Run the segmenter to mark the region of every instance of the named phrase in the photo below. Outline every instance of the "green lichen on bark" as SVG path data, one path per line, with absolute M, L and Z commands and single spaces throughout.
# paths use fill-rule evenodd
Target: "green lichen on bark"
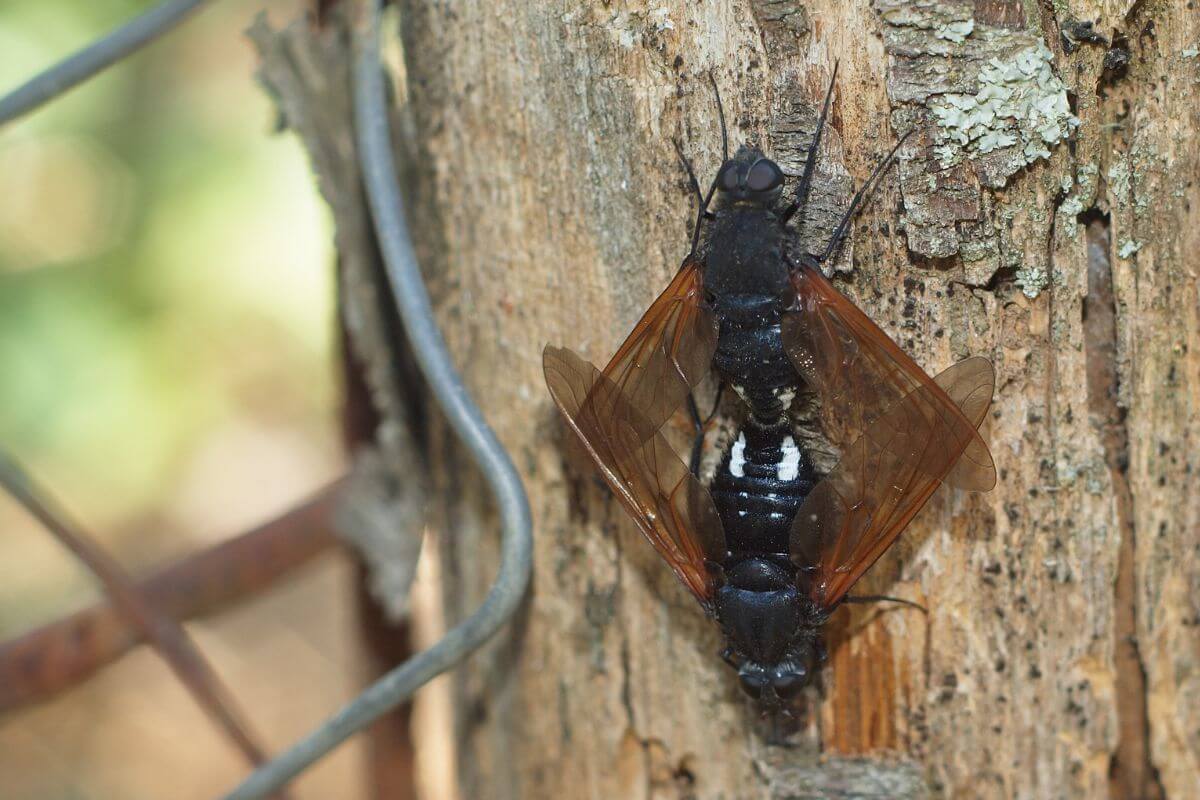
M 1007 148 L 1010 154 L 1010 174 L 1033 162 L 1050 156 L 1050 148 L 1062 142 L 1080 122 L 1070 111 L 1065 86 L 1052 69 L 1053 56 L 1040 40 L 1036 45 L 1023 49 L 1007 60 L 993 57 L 978 74 L 979 90 L 973 94 L 945 94 L 930 105 L 938 124 L 938 146 L 934 149 L 943 168 L 959 163 L 963 158 L 983 155 Z
M 844 758 L 827 758 L 817 767 L 798 765 L 786 767 L 778 770 L 760 768 L 770 777 L 769 797 L 773 800 L 815 800 L 840 797 L 846 800 L 927 800 L 931 795 L 920 768 L 913 763 Z
M 1077 168 L 1074 178 L 1065 176 L 1060 188 L 1065 196 L 1057 211 L 1056 230 L 1073 239 L 1077 237 L 1079 232 L 1078 216 L 1094 203 L 1097 189 L 1099 170 L 1096 164 L 1083 164 Z
M 1050 277 L 1045 270 L 1036 266 L 1030 266 L 1016 271 L 1015 280 L 1016 284 L 1022 288 L 1023 294 L 1031 299 L 1036 298 L 1050 283 Z
M 1122 259 L 1130 259 L 1136 252 L 1142 248 L 1143 243 L 1135 240 L 1127 239 L 1121 242 L 1118 248 L 1117 255 Z
M 960 43 L 964 42 L 974 29 L 974 19 L 969 19 L 959 22 L 940 23 L 934 26 L 934 34 L 938 38 L 955 43 Z
M 1040 29 L 1029 21 L 1036 8 L 1008 8 L 1001 23 L 996 11 L 982 11 L 966 0 L 874 0 L 888 56 L 887 90 L 892 109 L 892 126 L 901 133 L 915 128 L 920 134 L 900 152 L 905 231 L 911 252 L 938 259 L 960 256 L 969 284 L 984 285 L 1002 266 L 1049 273 L 1045 264 L 1027 264 L 1020 245 L 1006 250 L 1000 215 L 1006 204 L 1020 202 L 1018 193 L 999 203 L 983 188 L 1002 189 L 1019 172 L 1048 157 L 1079 125 L 1069 106 L 1067 88 L 1054 68 L 1053 56 L 1043 43 Z M 1023 286 L 1027 293 L 1045 286 L 1040 275 L 1027 271 Z M 1078 196 L 1068 207 L 1080 212 L 1087 207 Z M 1047 216 L 1038 226 L 1048 228 L 1054 222 Z
M 1118 159 L 1113 162 L 1108 171 L 1107 178 L 1111 192 L 1119 201 L 1123 201 L 1130 196 L 1130 177 L 1129 166 L 1126 160 Z

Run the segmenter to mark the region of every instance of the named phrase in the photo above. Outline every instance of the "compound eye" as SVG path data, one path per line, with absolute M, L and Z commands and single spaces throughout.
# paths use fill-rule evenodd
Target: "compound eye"
M 752 697 L 756 698 L 760 697 L 763 689 L 767 683 L 766 677 L 759 673 L 742 673 L 738 675 L 740 683 L 744 691 Z
M 807 682 L 805 672 L 791 672 L 775 676 L 772 682 L 776 693 L 782 698 L 788 698 L 794 696 L 804 687 Z
M 748 175 L 746 184 L 748 189 L 755 192 L 764 192 L 775 188 L 783 182 L 783 175 L 781 169 L 773 162 L 768 159 L 761 159 L 753 165 Z
M 739 188 L 738 183 L 738 172 L 736 163 L 728 162 L 722 170 L 719 180 L 719 185 L 722 190 L 729 191 L 735 191 Z

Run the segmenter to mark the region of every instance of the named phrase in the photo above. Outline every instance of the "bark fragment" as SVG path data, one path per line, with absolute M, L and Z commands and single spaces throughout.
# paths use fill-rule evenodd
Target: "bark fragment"
M 1000 267 L 1029 267 L 1004 258 L 995 231 L 1005 225 L 1006 208 L 995 209 L 983 190 L 1003 188 L 1017 172 L 1044 158 L 1079 125 L 1068 105 L 1066 89 L 1053 70 L 1053 55 L 1042 42 L 1039 21 L 1026 19 L 1027 7 L 1019 3 L 980 3 L 931 0 L 915 3 L 875 0 L 889 59 L 887 86 L 896 130 L 920 129 L 917 146 L 901 153 L 901 176 L 908 247 L 913 253 L 933 259 L 962 258 L 969 283 L 985 286 Z M 1043 289 L 1047 272 L 1044 265 L 1034 265 L 1024 285 Z

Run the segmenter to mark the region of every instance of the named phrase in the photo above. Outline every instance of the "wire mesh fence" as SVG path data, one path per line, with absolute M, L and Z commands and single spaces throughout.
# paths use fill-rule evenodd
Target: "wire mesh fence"
M 198 650 L 172 616 L 173 607 L 151 581 L 136 581 L 67 519 L 49 498 L 12 459 L 0 458 L 0 483 L 98 576 L 109 594 L 115 610 L 163 655 L 193 694 L 257 768 L 228 798 L 254 798 L 277 794 L 291 780 L 324 755 L 413 694 L 421 686 L 462 660 L 499 630 L 514 613 L 526 589 L 531 571 L 531 518 L 522 483 L 510 459 L 464 387 L 436 324 L 409 236 L 392 153 L 386 78 L 380 56 L 381 0 L 370 0 L 360 15 L 353 41 L 354 118 L 344 122 L 353 128 L 375 236 L 382 254 L 393 299 L 416 361 L 438 406 L 490 485 L 501 518 L 501 564 L 494 583 L 482 605 L 435 644 L 389 672 L 283 753 L 268 758 L 248 731 L 249 725 Z M 121 61 L 180 24 L 205 5 L 204 0 L 171 0 L 155 7 L 0 98 L 0 126 L 24 116 Z M 246 554 L 230 550 L 224 565 Z

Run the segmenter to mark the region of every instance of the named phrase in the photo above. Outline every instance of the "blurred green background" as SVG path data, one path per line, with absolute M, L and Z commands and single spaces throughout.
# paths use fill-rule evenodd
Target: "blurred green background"
M 270 483 L 293 481 L 239 465 L 233 451 L 242 444 L 271 449 L 294 469 L 310 469 L 330 452 L 335 401 L 329 352 L 333 329 L 330 221 L 315 192 L 303 152 L 292 135 L 272 136 L 273 108 L 253 80 L 254 56 L 241 32 L 251 17 L 245 3 L 215 5 L 160 42 L 0 133 L 0 441 L 50 483 L 76 514 L 96 528 L 130 527 L 181 524 L 205 501 L 190 487 L 213 469 L 271 492 Z M 146 7 L 124 0 L 38 2 L 0 4 L 0 86 L 9 87 Z M 0 580 L 0 623 L 17 591 L 23 603 L 43 602 L 39 586 L 18 587 Z M 167 554 L 150 541 L 132 556 L 157 561 Z M 55 603 L 64 586 L 43 587 Z M 275 438 L 274 443 L 223 440 Z
M 331 228 L 300 145 L 291 134 L 276 135 L 274 109 L 253 78 L 257 58 L 242 32 L 261 9 L 278 25 L 304 13 L 301 3 L 216 3 L 144 51 L 0 132 L 0 445 L 16 455 L 133 572 L 140 573 L 230 536 L 290 506 L 343 470 L 338 441 Z M 42 707 L 0 717 L 0 793 L 4 797 L 208 797 L 244 768 L 152 655 L 139 651 L 103 673 L 101 678 Z M 333 554 L 296 579 L 229 615 L 192 625 L 275 748 L 291 740 L 352 692 L 354 672 L 320 653 L 353 653 L 347 637 L 350 569 Z M 93 579 L 10 501 L 0 497 L 0 638 L 7 638 L 79 607 L 99 595 Z M 8 0 L 0 4 L 0 93 L 152 5 L 128 0 Z M 354 797 L 350 768 L 335 763 L 310 780 L 312 796 Z M 142 778 L 129 773 L 131 759 L 159 762 Z M 187 776 L 189 788 L 162 789 L 167 776 Z M 267 699 L 248 696 L 256 685 Z

